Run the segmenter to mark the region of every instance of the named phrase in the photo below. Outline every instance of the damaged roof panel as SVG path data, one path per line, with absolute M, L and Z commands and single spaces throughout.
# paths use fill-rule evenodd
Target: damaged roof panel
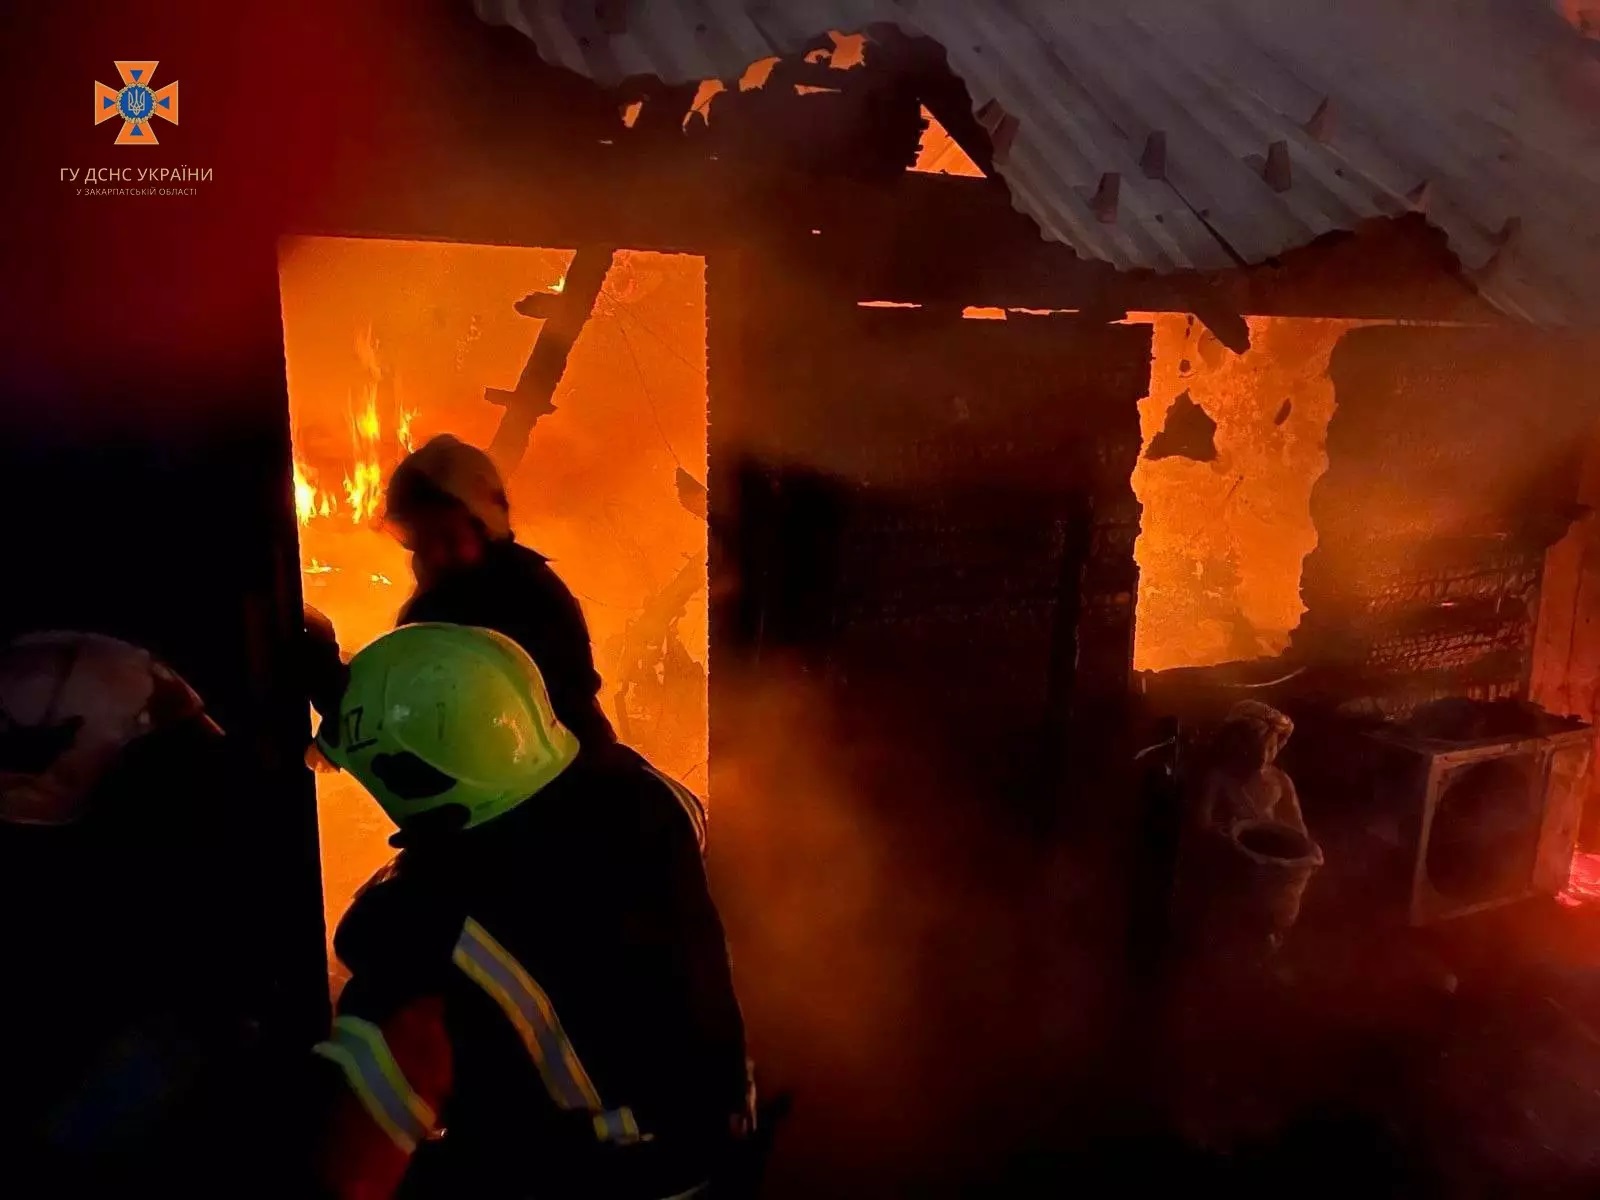
M 1346 0 L 1336 6 L 1313 0 L 1132 0 L 1113 5 L 1088 0 L 640 0 L 604 6 L 558 0 L 475 0 L 480 18 L 522 30 L 546 60 L 612 85 L 646 73 L 674 83 L 715 78 L 731 84 L 757 59 L 795 53 L 832 30 L 860 31 L 882 21 L 940 41 L 982 119 L 1016 118 L 1015 136 L 995 157 L 1017 208 L 1034 219 L 1046 236 L 1124 269 L 1210 269 L 1263 261 L 1328 233 L 1420 207 L 1443 232 L 1486 298 L 1515 315 L 1550 324 L 1600 322 L 1600 251 L 1591 216 L 1600 205 L 1600 58 L 1546 0 Z

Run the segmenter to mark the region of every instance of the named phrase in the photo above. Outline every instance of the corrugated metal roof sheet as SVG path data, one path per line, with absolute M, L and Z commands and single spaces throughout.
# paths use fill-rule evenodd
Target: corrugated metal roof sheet
M 1128 269 L 1212 269 L 1262 261 L 1327 233 L 1420 206 L 1441 229 L 1485 296 L 1508 312 L 1546 324 L 1600 324 L 1600 56 L 1544 0 L 1170 0 L 931 0 L 476 0 L 480 17 L 528 34 L 546 60 L 612 85 L 644 73 L 672 82 L 736 78 L 757 58 L 794 53 L 829 30 L 857 31 L 883 21 L 940 41 L 980 114 L 992 101 L 1019 121 L 1014 139 L 997 164 L 1019 209 L 1080 254 Z M 1092 199 L 1109 173 L 1119 176 L 1114 220 Z M 1165 171 L 1151 178 L 1146 150 L 1153 135 L 1165 143 Z

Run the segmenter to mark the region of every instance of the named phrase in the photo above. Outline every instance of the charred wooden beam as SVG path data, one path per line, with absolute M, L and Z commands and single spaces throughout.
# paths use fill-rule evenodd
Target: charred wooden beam
M 547 305 L 548 314 L 514 390 L 486 389 L 485 398 L 506 408 L 488 451 L 504 474 L 509 476 L 519 464 L 526 451 L 529 436 L 540 417 L 554 411 L 553 396 L 562 376 L 573 346 L 591 314 L 615 255 L 614 247 L 579 247 L 569 268 L 559 302 Z M 519 304 L 519 311 L 525 311 L 534 297 L 529 297 Z

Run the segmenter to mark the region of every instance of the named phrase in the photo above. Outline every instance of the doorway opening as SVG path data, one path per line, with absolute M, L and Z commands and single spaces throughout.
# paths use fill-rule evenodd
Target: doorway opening
M 624 740 L 702 796 L 707 792 L 706 314 L 704 260 L 694 256 L 623 250 L 612 256 L 545 411 L 536 416 L 523 453 L 506 480 L 515 536 L 545 554 L 581 603 L 590 629 L 606 712 Z M 567 281 L 574 250 L 356 238 L 295 237 L 281 243 L 279 264 L 303 584 L 306 601 L 332 619 L 346 657 L 391 627 L 413 584 L 406 553 L 381 526 L 383 488 L 403 455 L 440 433 L 489 449 L 536 344 Z M 390 822 L 351 778 L 319 773 L 317 788 L 326 917 L 331 932 L 359 886 L 389 857 Z

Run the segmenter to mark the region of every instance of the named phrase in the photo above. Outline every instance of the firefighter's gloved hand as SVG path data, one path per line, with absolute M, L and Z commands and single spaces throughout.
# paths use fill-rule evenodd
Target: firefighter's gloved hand
M 305 631 L 300 647 L 302 676 L 306 692 L 313 707 L 324 718 L 336 712 L 347 681 L 348 669 L 342 658 L 335 629 L 330 619 L 308 603 L 304 608 Z

